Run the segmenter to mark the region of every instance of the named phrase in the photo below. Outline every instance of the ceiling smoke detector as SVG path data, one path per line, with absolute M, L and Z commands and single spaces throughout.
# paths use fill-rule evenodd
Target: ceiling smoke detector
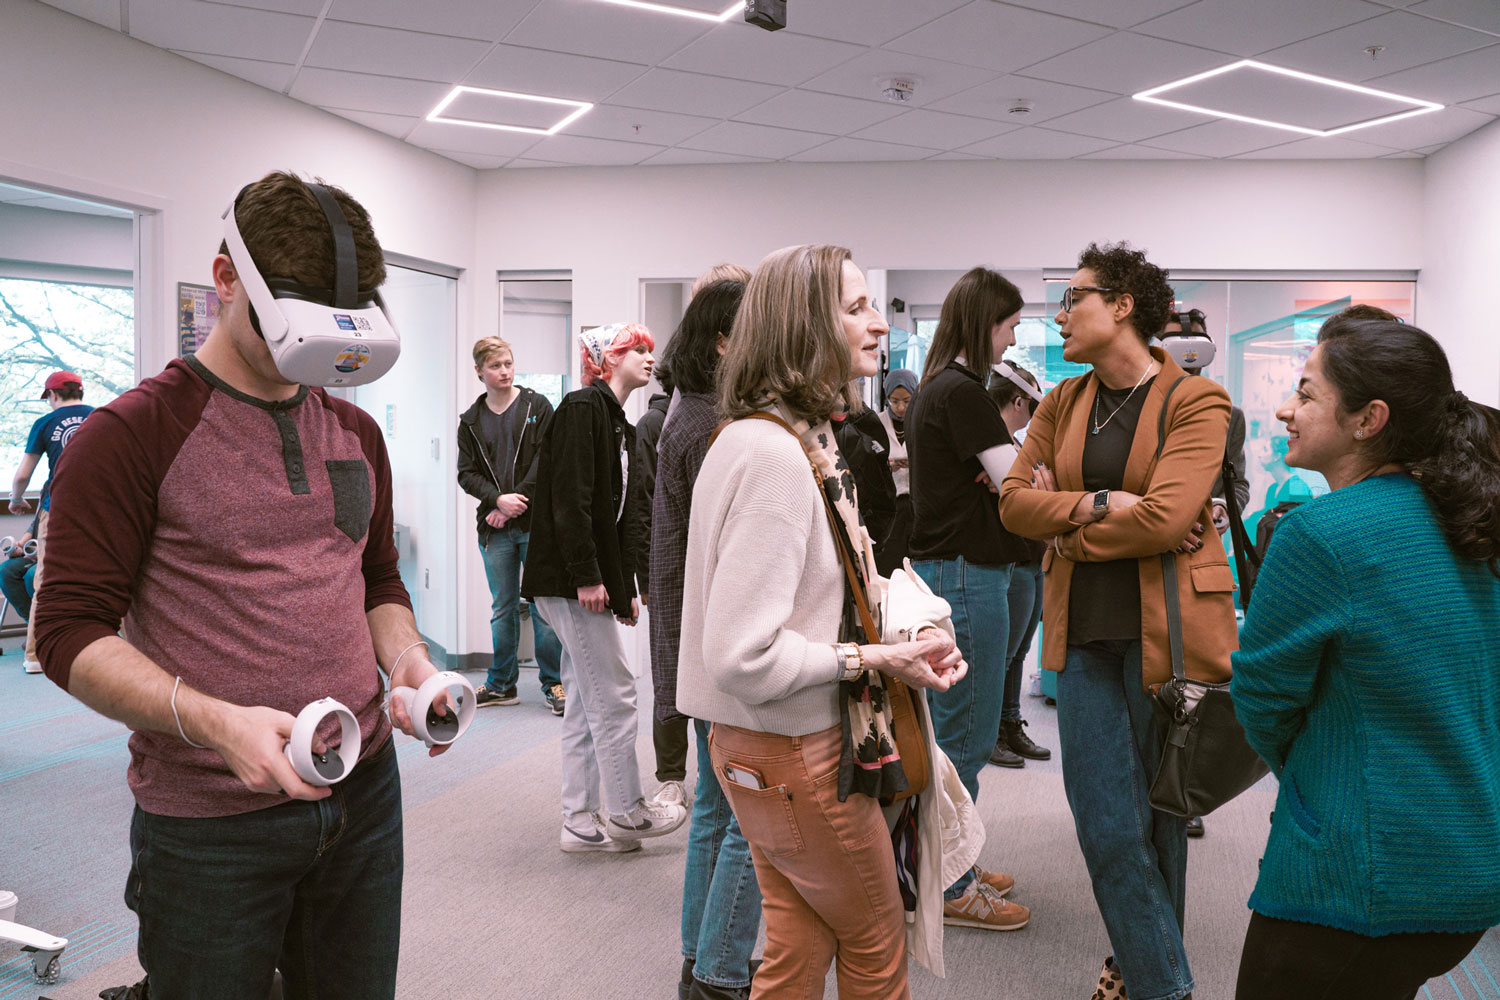
M 1011 102 L 1007 110 L 1008 115 L 1014 117 L 1025 117 L 1031 114 L 1034 106 L 1034 102 L 1028 99 L 1017 99 Z
M 879 80 L 882 96 L 887 102 L 902 104 L 911 102 L 917 82 L 915 77 L 899 77 Z

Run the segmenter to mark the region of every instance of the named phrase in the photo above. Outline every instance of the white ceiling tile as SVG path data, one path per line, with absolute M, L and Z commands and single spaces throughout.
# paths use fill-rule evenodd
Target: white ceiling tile
M 932 156 L 927 159 L 932 160 L 961 160 L 970 161 L 991 159 L 989 157 L 981 156 L 976 154 L 966 153 L 960 151 L 950 150 Z
M 452 88 L 446 84 L 332 70 L 305 68 L 298 73 L 288 94 L 295 99 L 317 106 L 328 106 L 385 113 L 424 116 L 432 110 Z
M 639 142 L 667 146 L 672 146 L 716 124 L 718 119 L 604 105 L 597 105 L 566 128 L 567 134 L 597 138 Z
M 888 119 L 901 113 L 902 106 L 808 91 L 794 90 L 785 92 L 736 116 L 736 120 L 839 135 L 843 135 Z
M 878 45 L 900 36 L 965 4 L 971 0 L 922 0 L 921 4 L 907 0 L 814 0 L 809 3 L 799 3 L 790 12 L 787 30 L 864 45 Z
M 1063 159 L 1085 154 L 1115 145 L 1112 141 L 1074 135 L 1033 127 L 1027 127 L 966 147 L 961 151 L 998 159 Z
M 1500 92 L 1500 39 L 1497 44 L 1401 72 L 1372 79 L 1368 84 L 1376 88 L 1423 98 L 1442 103 L 1460 103 Z
M 504 156 L 492 156 L 449 150 L 432 150 L 432 152 L 465 165 L 478 169 L 496 169 L 502 167 L 511 162 L 515 158 Z
M 536 94 L 592 102 L 603 101 L 621 87 L 642 75 L 648 68 L 642 65 L 500 44 L 460 82 L 471 86 Z
M 1055 14 L 1119 28 L 1130 27 L 1188 4 L 1193 0 L 1006 0 L 1013 5 L 1034 8 Z
M 294 65 L 178 51 L 178 55 L 271 90 L 282 92 L 291 80 L 295 69 Z
M 119 0 L 44 0 L 47 5 L 101 25 L 115 31 L 120 31 L 120 7 Z
M 1415 108 L 1411 102 L 1328 85 L 1251 66 L 1241 67 L 1176 88 L 1163 96 L 1183 103 L 1222 112 L 1226 116 L 1237 116 L 1321 130 L 1334 129 L 1411 112 Z
M 1007 72 L 1098 39 L 1111 33 L 1107 28 L 1024 8 L 1006 6 L 989 0 L 975 1 L 886 44 L 885 49 L 967 64 L 999 72 Z
M 926 110 L 914 110 L 854 133 L 855 137 L 870 140 L 911 144 L 943 150 L 949 150 L 998 135 L 1015 127 L 993 120 Z
M 537 7 L 506 36 L 504 41 L 510 44 L 655 65 L 709 30 L 710 22 L 661 14 L 592 0 L 541 0 Z
M 1500 93 L 1481 99 L 1467 102 L 1462 106 L 1467 109 L 1493 115 L 1500 115 Z
M 1387 159 L 1423 159 L 1427 154 L 1411 151 L 1400 151 L 1388 154 L 1380 158 Z
M 1298 134 L 1284 130 L 1230 120 L 1218 120 L 1210 123 L 1142 141 L 1142 145 L 1216 157 L 1228 157 L 1272 146 L 1283 145 L 1299 138 Z
M 377 70 L 383 75 L 454 83 L 488 51 L 489 45 L 483 42 L 427 33 L 326 20 L 320 27 L 303 63 L 307 67 L 366 72 Z
M 841 137 L 792 156 L 788 160 L 803 162 L 883 162 L 926 159 L 934 154 L 937 150 L 892 143 L 874 142 L 846 137 Z
M 526 158 L 518 157 L 505 164 L 506 169 L 535 168 L 561 168 L 577 166 L 573 164 L 538 160 L 533 160 Z
M 544 137 L 536 134 L 424 121 L 411 131 L 407 141 L 422 148 L 492 156 L 513 157 L 524 153 L 536 145 Z
M 136 3 L 129 8 L 130 36 L 158 47 L 275 62 L 296 63 L 315 24 L 315 19 L 192 0 L 155 0 L 147 4 Z
M 1142 160 L 1207 159 L 1208 157 L 1179 151 L 1158 149 L 1134 144 L 1124 144 L 1077 157 L 1081 159 Z
M 1117 94 L 1013 75 L 999 78 L 932 104 L 933 109 L 990 118 L 1017 124 L 1038 124 L 1078 110 L 1115 99 Z M 1010 114 L 1010 109 L 1019 101 L 1029 102 L 1031 112 L 1023 116 Z
M 833 93 L 860 98 L 874 98 L 880 95 L 882 81 L 895 77 L 916 81 L 917 85 L 911 103 L 913 107 L 922 107 L 995 78 L 991 71 L 884 50 L 875 50 L 866 53 L 801 84 L 801 89 Z
M 258 10 L 293 14 L 317 18 L 322 12 L 327 0 L 214 0 L 214 2 Z
M 1421 17 L 1402 11 L 1391 11 L 1379 17 L 1264 53 L 1262 61 L 1349 82 L 1362 82 L 1495 43 L 1496 39 L 1492 36 Z M 1374 59 L 1365 49 L 1377 45 L 1386 46 Z
M 781 92 L 784 88 L 764 84 L 664 69 L 651 69 L 609 97 L 609 103 L 614 105 L 725 118 L 732 116 Z
M 548 161 L 573 165 L 603 166 L 634 165 L 662 150 L 662 146 L 599 139 L 563 134 L 558 134 L 543 139 L 527 151 L 528 156 Z
M 1238 159 L 1367 159 L 1384 157 L 1393 152 L 1391 148 L 1339 137 L 1311 137 L 1239 155 Z
M 1234 62 L 1233 57 L 1204 49 L 1128 32 L 1119 32 L 1104 39 L 1025 69 L 1025 75 L 1125 95 Z
M 723 152 L 777 159 L 785 158 L 826 141 L 830 137 L 826 135 L 737 122 L 723 122 L 685 142 L 683 146 L 715 152 Z
M 679 148 L 665 150 L 643 161 L 641 165 L 670 165 L 769 162 L 766 158 Z
M 1130 98 L 1118 99 L 1050 120 L 1047 127 L 1063 131 L 1121 142 L 1131 142 L 1213 121 L 1212 116 L 1152 104 Z
M 1411 12 L 1455 24 L 1493 33 L 1500 33 L 1500 5 L 1491 0 L 1423 0 L 1407 8 Z
M 391 115 L 371 112 L 333 108 L 324 108 L 329 112 L 390 136 L 403 139 L 417 126 L 422 122 L 422 118 L 411 116 Z
M 782 85 L 794 85 L 818 74 L 827 67 L 835 66 L 864 52 L 865 47 L 782 31 L 771 33 L 740 20 L 719 25 L 660 64 L 665 67 Z
M 1449 107 L 1442 110 L 1391 123 L 1360 130 L 1348 136 L 1396 149 L 1419 149 L 1430 144 L 1452 142 L 1494 121 L 1494 116 L 1461 107 Z
M 419 4 L 406 0 L 335 0 L 328 16 L 335 19 L 388 27 L 430 32 L 493 42 L 502 38 L 536 6 L 537 0 L 423 0 Z M 310 3 L 317 14 L 325 0 L 278 0 L 289 3 Z
M 1389 9 L 1361 0 L 1259 0 L 1249 3 L 1242 0 L 1200 0 L 1192 5 L 1134 27 L 1135 32 L 1215 50 L 1250 56 L 1387 13 Z
M 1422 147 L 1412 151 L 1424 156 L 1429 155 L 1438 151 L 1448 144 L 1440 143 L 1425 147 Z

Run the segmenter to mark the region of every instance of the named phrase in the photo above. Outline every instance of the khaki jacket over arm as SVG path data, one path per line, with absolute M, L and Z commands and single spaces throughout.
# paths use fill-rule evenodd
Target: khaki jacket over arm
M 1158 348 L 1151 351 L 1163 367 L 1148 390 L 1124 473 L 1123 489 L 1143 497 L 1138 504 L 1081 527 L 1071 521 L 1071 513 L 1083 495 L 1082 456 L 1099 382 L 1093 374 L 1071 379 L 1049 392 L 1030 423 L 1022 450 L 1000 488 L 1000 511 L 1006 529 L 1026 537 L 1059 540 L 1045 555 L 1043 667 L 1061 672 L 1066 656 L 1071 579 L 1075 563 L 1138 558 L 1141 601 L 1143 673 L 1146 685 L 1160 684 L 1172 676 L 1160 554 L 1173 552 L 1196 523 L 1205 526 L 1199 551 L 1176 555 L 1187 676 L 1217 683 L 1230 677 L 1230 655 L 1238 646 L 1232 596 L 1234 585 L 1223 546 L 1212 526 L 1210 494 L 1224 455 L 1230 411 L 1228 393 L 1208 378 L 1190 377 L 1178 384 L 1167 405 L 1165 446 L 1157 460 L 1159 418 L 1170 387 L 1186 373 Z M 1053 469 L 1059 492 L 1032 489 L 1032 468 L 1039 461 Z

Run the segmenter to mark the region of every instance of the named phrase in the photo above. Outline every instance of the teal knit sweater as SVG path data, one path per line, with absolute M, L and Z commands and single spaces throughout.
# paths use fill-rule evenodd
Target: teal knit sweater
M 1272 827 L 1250 908 L 1266 916 L 1323 925 L 1363 934 L 1476 931 L 1500 923 L 1500 582 L 1483 563 L 1455 556 L 1417 482 L 1399 474 L 1368 479 L 1313 501 L 1283 518 L 1260 573 L 1234 665 L 1233 698 L 1248 739 L 1281 780 Z

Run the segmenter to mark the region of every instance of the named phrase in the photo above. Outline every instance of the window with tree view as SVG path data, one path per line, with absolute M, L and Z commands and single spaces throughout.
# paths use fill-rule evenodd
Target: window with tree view
M 62 368 L 81 375 L 85 388 L 84 402 L 96 407 L 108 403 L 135 384 L 135 306 L 132 288 L 0 277 L 0 467 L 9 475 L 19 465 L 31 424 L 50 409 L 40 398 L 47 374 Z M 39 469 L 31 484 L 37 490 L 45 479 L 46 469 Z

